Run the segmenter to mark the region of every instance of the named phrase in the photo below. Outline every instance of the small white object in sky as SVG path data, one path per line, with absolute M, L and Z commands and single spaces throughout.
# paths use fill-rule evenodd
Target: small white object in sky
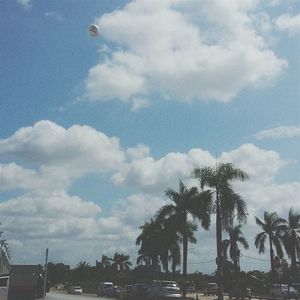
M 89 32 L 92 37 L 95 37 L 99 35 L 99 26 L 98 26 L 94 24 L 92 24 L 91 26 L 90 24 Z

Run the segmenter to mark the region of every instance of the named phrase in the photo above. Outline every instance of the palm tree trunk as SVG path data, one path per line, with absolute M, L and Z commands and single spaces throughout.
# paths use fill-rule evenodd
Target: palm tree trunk
M 273 272 L 275 271 L 274 264 L 274 252 L 273 248 L 271 235 L 269 235 L 270 251 L 271 268 L 272 273 Z
M 184 229 L 183 240 L 183 274 L 184 278 L 186 277 L 187 273 L 187 263 L 188 245 L 187 228 L 187 215 L 185 212 L 184 221 L 184 226 L 183 231 Z M 183 291 L 183 297 L 185 300 L 186 296 L 186 291 L 184 286 Z
M 296 253 L 296 249 L 294 241 L 293 240 L 293 244 L 291 248 L 291 268 L 292 274 L 296 274 L 297 268 Z
M 187 228 L 187 215 L 185 212 L 184 221 L 183 227 L 184 225 L 183 232 L 183 276 L 186 276 L 187 274 L 187 257 L 188 245 Z
M 176 270 L 176 264 L 174 256 L 172 259 L 172 273 L 175 274 Z
M 222 246 L 222 232 L 221 215 L 221 211 L 219 197 L 218 190 L 216 193 L 216 230 L 217 250 L 217 264 L 218 292 L 218 300 L 222 300 L 224 299 L 223 294 L 223 267 Z

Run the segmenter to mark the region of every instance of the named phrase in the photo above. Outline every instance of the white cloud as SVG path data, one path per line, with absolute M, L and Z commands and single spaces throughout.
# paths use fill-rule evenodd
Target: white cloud
M 272 50 L 268 47 L 267 42 L 256 28 L 253 16 L 254 11 L 259 1 L 228 1 L 223 0 L 187 1 L 168 0 L 164 1 L 147 1 L 137 0 L 131 2 L 121 9 L 105 14 L 96 21 L 102 30 L 102 37 L 118 45 L 118 50 L 112 50 L 111 55 L 107 55 L 106 59 L 90 69 L 86 84 L 86 95 L 90 100 L 104 101 L 112 99 L 118 99 L 124 101 L 133 101 L 138 98 L 146 99 L 151 93 L 160 93 L 164 98 L 186 101 L 210 99 L 223 102 L 231 100 L 244 88 L 262 85 L 277 77 L 286 65 L 286 61 L 278 58 Z M 266 30 L 266 15 L 262 27 Z
M 124 184 L 126 185 L 133 186 L 148 192 L 153 192 L 160 193 L 171 186 L 177 187 L 179 179 L 190 179 L 193 168 L 205 164 L 212 164 L 216 161 L 209 152 L 198 149 L 192 149 L 187 154 L 183 153 L 169 153 L 165 156 L 157 160 L 150 156 L 139 158 L 129 163 L 123 165 L 123 167 L 113 175 L 112 179 L 115 184 L 120 185 Z
M 61 172 L 63 176 L 72 177 L 81 176 L 88 172 L 93 172 L 110 171 L 116 169 L 120 163 L 124 160 L 124 154 L 119 145 L 119 139 L 112 137 L 108 137 L 104 134 L 88 126 L 75 125 L 67 129 L 49 121 L 39 121 L 32 127 L 25 127 L 20 129 L 13 135 L 5 139 L 0 140 L 0 154 L 21 164 L 29 165 L 32 168 L 39 168 L 42 173 L 57 173 Z
M 62 15 L 57 11 L 47 11 L 49 12 L 45 12 L 44 15 L 45 17 L 50 18 L 58 22 L 62 22 L 64 19 Z
M 258 132 L 255 136 L 258 140 L 269 139 L 275 139 L 292 138 L 300 136 L 300 126 L 281 126 L 269 129 L 268 129 Z
M 296 34 L 300 33 L 300 14 L 294 15 L 292 16 L 288 14 L 283 14 L 276 19 L 275 23 L 279 31 L 286 31 L 292 36 Z
M 149 101 L 145 99 L 139 98 L 133 98 L 132 101 L 133 102 L 132 109 L 130 109 L 134 112 L 136 112 L 140 110 L 149 106 Z
M 23 7 L 28 8 L 32 5 L 32 0 L 17 0 L 17 3 L 21 4 Z
M 286 162 L 280 159 L 280 157 L 278 153 L 274 151 L 261 149 L 252 144 L 245 144 L 236 149 L 229 152 L 225 152 L 221 154 L 220 160 L 227 162 L 231 162 L 247 172 L 252 181 L 256 182 L 265 183 L 269 183 L 273 182 L 275 176 Z

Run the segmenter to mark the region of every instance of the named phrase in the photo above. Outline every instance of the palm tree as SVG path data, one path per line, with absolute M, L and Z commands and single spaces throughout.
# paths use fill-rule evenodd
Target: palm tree
M 125 254 L 116 252 L 114 255 L 113 260 L 113 266 L 115 266 L 118 271 L 123 272 L 126 270 L 129 270 L 131 265 L 132 265 L 130 261 L 129 260 L 130 256 Z
M 223 240 L 223 249 L 224 257 L 226 260 L 228 249 L 229 251 L 229 255 L 232 260 L 233 261 L 236 273 L 239 271 L 239 263 L 240 251 L 238 245 L 238 243 L 243 246 L 244 249 L 249 249 L 249 245 L 243 234 L 241 230 L 242 225 L 240 224 L 238 225 L 229 227 L 228 229 L 229 239 L 227 239 Z
M 300 250 L 300 214 L 297 213 L 293 211 L 293 208 L 290 208 L 288 218 L 286 225 L 284 225 L 283 230 L 282 239 L 284 247 L 288 255 L 291 259 L 291 269 L 294 274 L 297 268 L 297 264 L 296 257 Z
M 274 271 L 275 270 L 274 263 L 274 251 L 273 246 L 275 247 L 277 255 L 281 258 L 283 257 L 283 253 L 281 245 L 280 236 L 281 232 L 285 229 L 286 220 L 282 218 L 279 218 L 276 212 L 269 213 L 265 211 L 264 214 L 264 221 L 261 221 L 259 218 L 255 217 L 257 225 L 261 227 L 263 231 L 257 234 L 255 238 L 255 245 L 258 250 L 260 254 L 265 252 L 265 243 L 268 237 L 269 240 L 270 254 L 271 270 Z
M 183 244 L 183 275 L 186 276 L 187 272 L 188 241 L 196 242 L 192 232 L 197 231 L 197 225 L 193 221 L 189 220 L 189 215 L 190 215 L 201 220 L 201 224 L 203 228 L 208 229 L 210 224 L 209 210 L 206 201 L 206 193 L 200 194 L 195 186 L 189 189 L 180 180 L 179 185 L 179 193 L 169 188 L 166 192 L 166 195 L 173 203 L 165 205 L 159 209 L 156 215 L 159 222 L 163 222 L 167 220 L 174 231 L 178 232 L 181 235 Z
M 102 261 L 98 262 L 98 266 L 99 266 L 101 270 L 106 270 L 106 271 L 111 267 L 111 263 L 112 259 L 109 257 L 105 255 L 102 255 L 101 260 Z
M 158 259 L 161 252 L 161 235 L 162 227 L 161 223 L 160 223 L 155 220 L 151 219 L 150 222 L 145 222 L 144 226 L 140 226 L 140 229 L 142 229 L 142 233 L 138 236 L 136 240 L 136 244 L 141 246 L 138 253 L 140 255 L 139 262 L 146 261 L 146 266 L 150 268 L 151 267 L 154 271 L 158 266 Z
M 91 267 L 89 263 L 85 261 L 80 261 L 76 266 L 76 267 L 73 271 L 73 275 L 76 280 L 81 281 L 87 281 L 90 275 L 90 273 Z
M 178 251 L 176 250 L 180 249 L 180 248 L 179 243 L 180 245 L 182 239 L 181 238 L 176 229 L 176 227 L 170 219 L 162 219 L 164 220 L 160 220 L 162 222 L 161 225 L 161 231 L 157 233 L 159 234 L 158 239 L 160 242 L 160 259 L 164 269 L 168 274 L 169 260 L 170 258 L 172 261 L 172 270 L 175 274 L 176 264 L 177 266 L 180 262 L 180 250 L 179 251 L 179 258 L 178 255 Z M 159 222 L 159 221 L 158 219 L 157 222 Z
M 218 299 L 223 300 L 223 269 L 222 246 L 222 232 L 225 226 L 227 226 L 233 222 L 233 218 L 236 216 L 239 223 L 246 222 L 247 214 L 246 204 L 240 195 L 234 192 L 230 182 L 238 180 L 243 181 L 248 179 L 248 174 L 230 163 L 219 163 L 214 167 L 206 167 L 194 169 L 193 176 L 198 179 L 202 190 L 206 187 L 210 193 L 211 199 L 216 217 L 216 233 L 217 251 L 218 283 Z

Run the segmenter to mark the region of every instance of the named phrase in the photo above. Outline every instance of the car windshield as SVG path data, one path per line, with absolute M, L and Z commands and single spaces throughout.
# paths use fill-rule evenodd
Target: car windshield
M 104 284 L 105 289 L 106 288 L 110 288 L 114 286 L 111 284 Z

